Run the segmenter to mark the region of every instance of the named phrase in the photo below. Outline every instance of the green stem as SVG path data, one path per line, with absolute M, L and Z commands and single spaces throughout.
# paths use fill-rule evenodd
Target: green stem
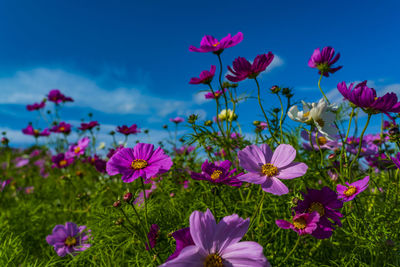
M 321 82 L 323 75 L 322 73 L 321 75 L 318 82 L 318 86 L 324 98 L 329 105 L 330 103 L 328 99 L 323 91 L 321 87 Z
M 261 101 L 260 92 L 260 88 L 257 78 L 253 79 L 255 80 L 257 86 L 258 92 L 258 101 L 261 109 L 266 120 L 269 133 L 271 134 L 271 136 L 273 139 L 277 144 L 279 143 L 276 139 L 271 130 L 269 121 L 267 116 L 262 105 Z
M 259 213 L 259 209 L 260 209 L 262 203 L 263 203 L 266 193 L 262 192 L 262 196 L 260 201 L 259 201 L 255 210 L 250 220 L 250 224 L 248 229 L 250 230 L 254 223 L 256 215 Z
M 222 85 L 222 73 L 223 69 L 222 60 L 220 54 L 216 55 L 218 56 L 219 64 L 220 64 L 219 81 L 220 87 L 222 91 L 225 103 L 225 107 L 228 114 L 228 102 L 226 94 L 224 89 Z M 227 136 L 229 136 L 228 125 L 228 120 L 226 120 Z
M 284 139 L 282 126 L 282 122 L 284 114 L 283 111 L 283 106 L 281 98 L 279 95 L 279 93 L 277 93 L 278 98 L 280 103 L 281 109 L 281 114 L 279 124 L 281 136 L 281 145 L 284 141 Z
M 144 181 L 142 177 L 141 176 L 141 181 L 143 193 L 144 200 L 145 212 L 145 228 L 148 232 L 149 227 L 148 226 L 147 207 L 147 199 L 145 189 Z
M 368 114 L 368 116 L 367 121 L 361 134 L 359 144 L 358 151 L 355 157 L 350 164 L 348 170 L 349 175 L 350 175 L 352 166 L 354 163 L 358 158 L 361 151 L 363 138 L 365 132 L 367 128 L 371 118 L 372 114 Z
M 340 174 L 343 178 L 343 153 L 345 153 L 345 147 L 347 143 L 347 141 L 351 126 L 353 115 L 354 117 L 354 110 L 355 108 L 353 107 L 350 115 L 348 127 L 344 141 L 343 143 L 342 141 L 342 146 L 340 156 Z M 345 159 L 345 163 L 347 164 L 347 156 Z
M 293 253 L 299 244 L 300 242 L 300 236 L 299 236 L 294 246 L 290 252 L 289 252 L 285 258 L 280 264 L 279 266 L 281 266 L 285 261 L 286 263 L 286 261 Z
M 323 167 L 323 153 L 319 143 L 318 135 L 318 131 L 316 131 L 316 140 L 315 140 L 319 150 L 320 156 L 320 165 L 322 169 Z
M 214 96 L 214 98 L 216 102 L 216 117 L 217 125 L 222 134 L 225 140 L 225 134 L 218 118 L 219 112 L 219 103 L 218 98 L 215 93 L 210 83 L 208 83 L 210 89 Z

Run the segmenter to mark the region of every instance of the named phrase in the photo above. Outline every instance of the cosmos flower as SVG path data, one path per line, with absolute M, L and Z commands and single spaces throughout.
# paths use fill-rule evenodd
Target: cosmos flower
M 317 224 L 319 220 L 320 216 L 318 212 L 315 211 L 311 213 L 305 213 L 297 214 L 293 217 L 292 222 L 291 222 L 284 220 L 277 220 L 274 222 L 278 225 L 277 226 L 283 229 L 291 229 L 298 233 L 300 235 L 312 234 L 315 229 L 317 228 Z
M 288 110 L 288 115 L 292 120 L 304 123 L 313 123 L 317 128 L 324 136 L 330 140 L 334 140 L 334 139 L 337 134 L 338 130 L 334 124 L 336 118 L 336 114 L 335 112 L 337 107 L 334 105 L 328 105 L 326 101 L 322 97 L 318 103 L 307 103 L 302 100 L 303 107 L 303 111 L 298 110 L 297 106 L 293 106 Z
M 277 195 L 287 194 L 289 191 L 285 184 L 279 179 L 291 179 L 302 176 L 306 173 L 308 167 L 305 163 L 293 162 L 296 156 L 296 150 L 290 145 L 286 144 L 282 144 L 277 147 L 273 153 L 268 144 L 262 144 L 260 148 L 256 145 L 251 145 L 238 152 L 239 165 L 249 172 L 238 177 L 238 180 L 256 184 L 261 184 L 262 189 L 267 192 Z
M 107 163 L 106 171 L 110 175 L 122 174 L 122 180 L 127 183 L 129 183 L 140 177 L 146 180 L 151 178 L 154 176 L 167 172 L 173 164 L 171 158 L 165 154 L 162 148 L 158 148 L 154 151 L 154 145 L 150 144 L 139 143 L 133 148 L 124 148 L 114 154 Z
M 152 224 L 150 228 L 150 230 L 147 235 L 148 239 L 149 239 L 150 247 L 153 248 L 155 247 L 157 239 L 159 235 L 159 226 L 156 224 Z M 145 247 L 146 245 L 146 250 L 150 250 L 149 249 L 147 242 L 146 241 Z
M 77 144 L 72 145 L 66 153 L 67 155 L 67 157 L 78 157 L 82 155 L 84 155 L 85 151 L 88 146 L 90 142 L 90 138 L 86 137 L 83 137 L 83 138 L 79 140 Z
M 202 39 L 200 44 L 200 48 L 195 48 L 197 47 L 191 46 L 189 47 L 189 51 L 196 52 L 201 52 L 205 53 L 207 52 L 211 52 L 215 54 L 220 54 L 222 53 L 224 49 L 232 47 L 236 45 L 242 41 L 243 39 L 243 35 L 240 31 L 234 36 L 232 38 L 231 34 L 229 34 L 225 37 L 220 40 L 220 41 L 215 38 L 214 37 L 209 35 L 205 35 Z
M 8 179 L 3 181 L 0 180 L 0 192 L 3 192 L 4 188 L 11 183 L 12 179 Z
M 204 213 L 195 210 L 190 217 L 190 234 L 193 240 L 194 245 L 190 245 L 183 248 L 177 257 L 164 263 L 161 267 L 180 266 L 230 266 L 234 267 L 245 266 L 260 267 L 271 266 L 263 254 L 263 247 L 256 242 L 248 241 L 239 242 L 248 230 L 249 224 L 249 219 L 244 220 L 236 214 L 225 217 L 217 224 L 212 213 L 208 210 Z
M 328 140 L 325 136 L 320 133 L 314 132 L 311 133 L 311 141 L 312 147 L 310 144 L 310 139 L 309 132 L 302 130 L 301 135 L 301 137 L 306 141 L 302 143 L 304 150 L 312 150 L 312 148 L 315 150 L 319 150 L 320 147 L 323 150 L 333 150 L 337 149 L 339 145 L 337 141 L 333 140 Z M 318 143 L 317 145 L 316 138 L 318 138 Z
M 48 97 L 48 100 L 55 103 L 56 104 L 58 104 L 62 102 L 64 103 L 67 102 L 73 102 L 73 99 L 71 97 L 67 97 L 63 94 L 57 89 L 54 89 L 50 91 L 47 97 Z
M 29 159 L 20 157 L 18 157 L 14 159 L 15 167 L 19 168 L 25 166 L 29 163 Z
M 397 153 L 395 157 L 391 157 L 391 158 L 393 162 L 399 170 L 400 168 L 400 152 L 398 153 Z
M 274 55 L 270 52 L 267 54 L 258 55 L 251 64 L 248 60 L 244 59 L 246 58 L 240 57 L 236 58 L 232 64 L 233 66 L 233 70 L 229 65 L 228 68 L 231 74 L 225 75 L 227 79 L 232 82 L 239 82 L 245 80 L 246 78 L 253 79 L 255 78 L 269 66 L 274 59 Z
M 223 109 L 218 115 L 218 120 L 223 121 L 227 120 L 230 121 L 235 121 L 238 117 L 231 109 L 225 110 L 227 109 Z
M 317 238 L 321 239 L 328 238 L 331 236 L 334 229 L 334 224 L 340 226 L 341 226 L 340 218 L 343 216 L 338 210 L 343 207 L 343 202 L 339 200 L 337 194 L 330 188 L 325 186 L 321 190 L 313 189 L 308 189 L 308 193 L 306 195 L 303 191 L 302 193 L 304 200 L 299 200 L 296 207 L 294 207 L 296 214 L 303 213 L 311 213 L 315 211 L 319 212 L 320 218 L 317 229 L 315 229 L 312 235 Z M 333 222 L 332 224 L 331 219 Z
M 190 79 L 189 84 L 210 84 L 215 74 L 216 68 L 216 66 L 215 65 L 211 65 L 211 67 L 210 71 L 206 70 L 202 71 L 199 76 L 199 78 L 195 77 Z
M 187 155 L 196 149 L 195 148 L 194 146 L 183 146 L 179 148 L 175 148 L 174 146 L 173 150 L 174 150 L 176 154 L 181 155 Z
M 32 125 L 28 125 L 25 129 L 22 129 L 22 132 L 26 135 L 31 135 L 37 138 L 37 137 L 44 136 L 49 136 L 50 134 L 48 128 L 45 129 L 41 132 L 40 130 L 36 129 L 33 128 Z
M 138 129 L 136 124 L 133 124 L 129 127 L 125 125 L 117 127 L 117 132 L 118 132 L 127 136 L 127 135 L 140 133 L 141 132 L 140 129 Z
M 65 122 L 61 122 L 57 125 L 54 125 L 50 130 L 51 132 L 60 133 L 69 134 L 71 131 L 71 124 L 69 124 Z
M 52 161 L 53 163 L 52 168 L 64 168 L 70 165 L 74 162 L 74 158 L 72 157 L 67 157 L 66 154 L 62 153 L 57 154 L 59 155 L 53 156 L 52 157 Z
M 96 121 L 92 121 L 88 123 L 81 123 L 81 127 L 78 128 L 83 131 L 87 130 L 90 130 L 97 126 L 99 126 L 99 123 Z
M 41 109 L 45 107 L 45 100 L 44 100 L 40 103 L 35 103 L 31 105 L 27 105 L 26 107 L 28 111 L 32 111 Z
M 361 147 L 360 156 L 369 156 L 378 153 L 378 146 L 374 145 L 370 145 L 372 144 L 366 142 L 363 137 L 363 139 L 361 143 Z M 360 144 L 360 138 L 356 137 L 348 137 L 347 141 L 346 150 L 347 151 L 352 154 L 355 155 L 358 153 L 358 149 Z
M 362 82 L 357 84 L 355 87 L 353 82 L 351 83 L 348 88 L 345 82 L 339 83 L 337 86 L 338 91 L 343 95 L 344 99 L 348 100 L 354 105 L 363 109 L 367 113 L 371 114 L 384 113 L 388 115 L 392 119 L 387 113 L 389 112 L 393 112 L 397 113 L 400 112 L 400 102 L 399 102 L 396 94 L 392 92 L 388 93 L 381 97 L 377 97 L 375 89 L 367 87 L 367 81 Z
M 228 160 L 223 161 L 221 162 L 209 163 L 207 159 L 201 166 L 202 172 L 200 173 L 191 172 L 191 178 L 197 180 L 203 180 L 211 182 L 213 184 L 218 184 L 222 183 L 227 185 L 240 187 L 242 184 L 242 182 L 236 178 L 239 175 L 234 175 L 237 169 L 229 170 L 233 164 Z
M 170 118 L 169 120 L 174 123 L 177 124 L 182 123 L 180 122 L 184 122 L 184 118 L 180 117 L 176 117 L 174 118 Z
M 142 206 L 144 202 L 144 195 L 143 191 L 140 191 L 138 194 L 138 195 L 134 201 L 133 200 L 133 204 L 139 206 L 137 207 L 142 207 Z M 157 187 L 157 184 L 151 180 L 146 181 L 151 183 L 151 185 L 150 189 L 145 189 L 146 199 L 148 199 Z
M 166 261 L 169 261 L 178 257 L 180 253 L 185 247 L 195 245 L 190 233 L 190 228 L 188 227 L 175 231 L 176 232 L 172 233 L 172 237 L 175 239 L 176 243 L 176 248 L 174 253 L 170 255 Z
M 319 70 L 319 74 L 323 74 L 324 76 L 329 77 L 329 73 L 334 73 L 343 67 L 341 66 L 333 68 L 332 69 L 332 65 L 336 63 L 339 59 L 340 57 L 340 53 L 338 53 L 334 57 L 335 51 L 332 47 L 324 47 L 321 52 L 320 48 L 315 49 L 311 57 L 308 62 L 309 67 L 313 68 L 317 68 Z
M 224 90 L 218 90 L 213 92 L 215 93 L 209 92 L 204 95 L 206 99 L 217 99 L 222 95 L 224 95 L 222 94 L 228 90 L 226 89 L 222 89 Z
M 366 176 L 366 177 L 350 184 L 346 181 L 346 186 L 339 184 L 337 185 L 336 189 L 338 193 L 338 197 L 339 199 L 343 199 L 344 202 L 352 201 L 355 197 L 366 189 L 367 189 L 369 181 L 369 176 Z
M 61 257 L 63 257 L 69 254 L 74 256 L 81 251 L 85 250 L 91 246 L 88 242 L 89 238 L 89 234 L 85 233 L 86 226 L 78 226 L 72 222 L 66 222 L 65 225 L 57 225 L 52 229 L 52 234 L 47 236 L 46 240 L 49 245 L 53 246 L 57 254 Z

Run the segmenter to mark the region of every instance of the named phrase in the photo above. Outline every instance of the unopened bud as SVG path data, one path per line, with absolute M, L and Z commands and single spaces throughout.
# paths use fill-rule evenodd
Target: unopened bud
M 118 200 L 113 203 L 113 207 L 115 207 L 116 208 L 121 206 L 121 202 L 122 201 Z
M 134 195 L 130 192 L 129 192 L 125 194 L 123 198 L 125 202 L 129 202 L 128 203 L 132 200 L 133 196 Z

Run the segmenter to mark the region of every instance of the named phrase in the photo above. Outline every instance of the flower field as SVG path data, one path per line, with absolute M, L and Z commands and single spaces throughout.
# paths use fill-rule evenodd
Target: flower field
M 202 118 L 197 114 L 169 119 L 163 127 L 170 137 L 157 143 L 144 143 L 141 137 L 153 134 L 130 120 L 127 125 L 117 125 L 109 134 L 113 142 L 105 143 L 98 136 L 103 124 L 90 113 L 88 119 L 75 125 L 63 119 L 60 114 L 74 99 L 58 89 L 51 89 L 47 95 L 38 97 L 38 102 L 27 106 L 26 111 L 41 119 L 27 124 L 22 133 L 32 137 L 33 146 L 20 148 L 13 145 L 13 136 L 4 131 L 1 141 L 0 169 L 0 266 L 168 266 L 187 267 L 336 266 L 400 266 L 400 173 L 400 133 L 396 121 L 400 116 L 400 103 L 395 93 L 389 92 L 381 95 L 366 82 L 337 81 L 337 90 L 344 101 L 332 103 L 324 90 L 324 80 L 335 79 L 335 73 L 341 70 L 340 54 L 331 47 L 316 48 L 309 56 L 308 66 L 315 74 L 315 102 L 306 102 L 296 97 L 296 91 L 286 86 L 265 84 L 263 78 L 275 57 L 273 52 L 257 55 L 253 58 L 223 58 L 227 49 L 234 51 L 237 44 L 246 45 L 244 35 L 240 32 L 217 39 L 206 34 L 197 45 L 189 46 L 189 52 L 212 54 L 215 60 L 210 67 L 188 80 L 191 87 L 203 92 L 204 98 L 214 102 L 211 118 Z M 263 119 L 254 121 L 251 134 L 246 134 L 240 125 L 238 107 L 247 101 L 252 101 L 253 114 L 260 114 Z M 245 80 L 252 89 L 253 94 L 243 95 L 240 88 Z M 379 125 L 379 132 L 371 131 L 370 125 Z

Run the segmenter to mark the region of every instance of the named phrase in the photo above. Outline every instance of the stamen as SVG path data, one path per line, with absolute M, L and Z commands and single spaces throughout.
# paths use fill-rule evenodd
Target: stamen
M 309 206 L 308 212 L 311 213 L 315 211 L 317 211 L 321 217 L 322 216 L 325 214 L 325 210 L 323 204 L 322 204 L 319 202 L 313 202 L 312 204 L 311 202 L 310 208 Z
M 73 237 L 69 236 L 69 238 L 68 236 L 64 243 L 65 245 L 71 247 L 71 246 L 75 246 L 77 243 L 77 241 L 75 237 Z
M 274 165 L 270 163 L 265 163 L 267 164 L 262 165 L 262 171 L 261 169 L 262 174 L 267 175 L 265 176 L 271 177 L 277 174 L 278 172 L 278 168 L 274 166 Z
M 67 165 L 67 161 L 64 159 L 60 161 L 59 164 L 62 168 L 63 167 Z
M 74 153 L 77 154 L 81 151 L 81 148 L 78 146 L 74 148 Z
M 211 175 L 211 179 L 215 180 L 219 179 L 221 174 L 222 174 L 222 171 L 218 170 L 214 170 L 212 174 Z
M 355 186 L 349 186 L 347 190 L 344 191 L 344 194 L 348 197 L 352 196 L 353 195 L 357 192 L 357 190 Z
M 148 162 L 144 160 L 140 159 L 136 159 L 131 163 L 131 167 L 136 170 L 142 169 L 148 166 Z
M 293 226 L 294 224 L 295 228 L 299 229 L 303 229 L 306 228 L 307 224 L 305 219 L 302 217 L 299 218 L 293 221 Z
M 205 267 L 223 267 L 223 259 L 218 254 L 214 253 L 215 254 L 209 254 L 206 258 L 203 265 Z

